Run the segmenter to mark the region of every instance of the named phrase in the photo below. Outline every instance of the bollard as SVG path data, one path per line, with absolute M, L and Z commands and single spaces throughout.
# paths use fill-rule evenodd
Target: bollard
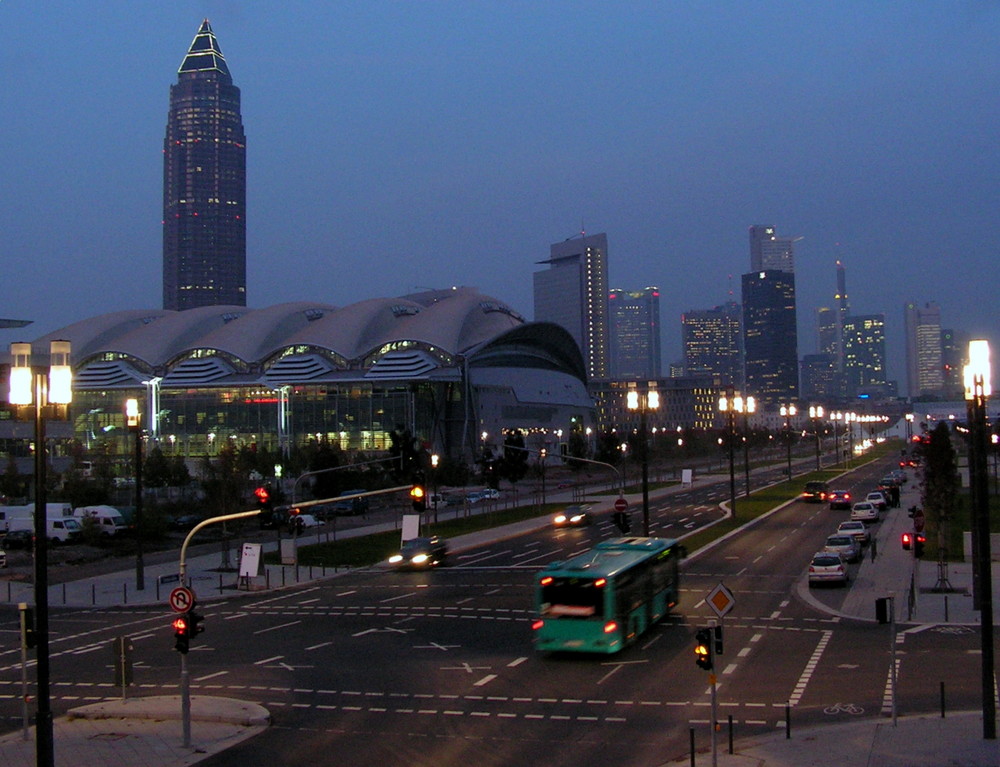
M 270 570 L 269 568 L 265 568 L 265 586 L 269 591 L 270 587 Z
M 92 588 L 91 586 L 92 594 L 92 606 L 96 606 L 96 584 L 92 583 Z
M 949 622 L 949 609 L 948 596 L 947 593 L 944 597 L 944 619 L 945 623 Z
M 690 759 L 690 763 L 691 767 L 695 767 L 695 733 L 694 728 L 689 728 Z
M 159 603 L 161 599 L 160 594 L 160 580 L 158 577 L 156 580 L 156 599 L 157 603 Z
M 67 603 L 67 585 L 65 582 L 62 585 L 63 599 L 64 607 Z
M 785 709 L 786 717 L 785 723 L 786 727 L 786 739 L 790 739 L 790 704 L 786 703 Z
M 946 707 L 945 698 L 945 684 L 942 680 L 940 683 L 940 715 L 942 719 L 945 718 Z
M 221 595 L 223 591 L 223 584 L 222 575 L 220 572 L 219 574 L 218 588 L 220 595 Z
M 733 715 L 729 714 L 728 717 L 728 727 L 729 731 L 728 736 L 728 753 L 732 755 L 734 752 L 734 744 L 733 721 Z
M 123 582 L 123 604 L 127 604 L 127 582 Z
M 282 586 L 283 588 L 286 584 L 286 569 L 283 565 L 281 569 L 282 579 Z

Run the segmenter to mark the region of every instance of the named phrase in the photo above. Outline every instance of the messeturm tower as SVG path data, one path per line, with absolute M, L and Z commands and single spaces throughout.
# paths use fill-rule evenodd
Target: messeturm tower
M 163 308 L 177 310 L 212 305 L 246 305 L 246 141 L 241 118 L 240 94 L 207 19 L 201 25 L 179 69 L 178 82 L 170 87 L 169 113 L 164 144 L 163 223 Z

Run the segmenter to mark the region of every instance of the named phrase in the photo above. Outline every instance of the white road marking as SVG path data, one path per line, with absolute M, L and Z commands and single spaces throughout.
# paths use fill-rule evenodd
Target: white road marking
M 385 603 L 407 598 L 411 597 L 416 595 L 416 592 L 410 592 L 393 597 L 391 597 L 384 599 L 380 600 L 380 603 Z
M 194 681 L 198 682 L 202 682 L 207 680 L 213 678 L 225 675 L 231 673 L 225 670 L 203 676 L 194 678 Z
M 507 667 L 512 668 L 517 666 L 524 662 L 528 659 L 526 655 L 525 657 L 520 657 L 516 659 L 507 665 Z
M 481 687 L 487 684 L 491 681 L 497 678 L 497 674 L 488 674 L 476 682 L 472 685 L 476 687 Z
M 788 699 L 788 704 L 792 706 L 796 705 L 801 699 L 807 685 L 818 664 L 821 657 L 832 636 L 833 631 L 824 631 L 816 647 L 796 684 L 792 694 Z
M 330 640 L 319 644 L 310 646 L 305 648 L 308 651 L 319 649 L 333 644 Z
M 254 635 L 258 635 L 264 633 L 285 628 L 303 623 L 300 619 L 296 621 L 294 621 L 266 628 L 253 632 Z

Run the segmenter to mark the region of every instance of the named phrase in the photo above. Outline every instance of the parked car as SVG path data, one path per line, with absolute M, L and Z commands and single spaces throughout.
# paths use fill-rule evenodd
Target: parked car
M 294 531 L 302 531 L 308 529 L 322 526 L 323 522 L 319 520 L 314 516 L 310 514 L 298 514 L 290 516 L 289 521 L 289 528 Z
M 33 531 L 28 529 L 9 531 L 3 539 L 3 545 L 5 549 L 32 549 L 34 538 Z
M 830 551 L 823 551 L 814 555 L 808 568 L 808 582 L 810 586 L 821 583 L 838 583 L 845 586 L 849 579 L 847 567 L 841 554 Z
M 852 497 L 848 491 L 840 490 L 831 490 L 827 497 L 829 504 L 831 510 L 842 509 L 851 509 Z
M 390 557 L 388 561 L 398 569 L 425 569 L 444 564 L 447 558 L 448 549 L 446 541 L 438 536 L 418 537 L 403 542 L 400 552 Z
M 335 514 L 357 515 L 366 514 L 369 508 L 369 500 L 367 496 L 353 497 L 368 491 L 361 489 L 342 491 L 334 505 Z
M 562 511 L 556 514 L 553 520 L 553 524 L 558 527 L 572 527 L 587 526 L 592 523 L 592 518 L 590 512 L 590 505 L 585 505 L 578 504 L 574 505 L 569 505 Z
M 854 536 L 862 547 L 869 545 L 871 538 L 870 534 L 864 522 L 858 521 L 844 521 L 839 524 L 837 530 L 837 534 L 850 534 Z
M 873 503 L 866 501 L 854 503 L 851 512 L 850 519 L 854 521 L 860 521 L 866 523 L 873 523 L 879 521 L 879 510 Z
M 828 483 L 821 481 L 811 481 L 806 484 L 804 491 L 801 496 L 801 500 L 809 502 L 813 502 L 817 503 L 826 501 L 829 493 Z
M 846 562 L 857 562 L 861 557 L 861 547 L 853 535 L 847 534 L 833 534 L 828 537 L 823 549 L 824 552 L 833 552 L 842 555 Z
M 888 507 L 888 503 L 887 496 L 880 491 L 875 491 L 867 494 L 866 501 L 875 505 L 879 511 L 885 511 Z

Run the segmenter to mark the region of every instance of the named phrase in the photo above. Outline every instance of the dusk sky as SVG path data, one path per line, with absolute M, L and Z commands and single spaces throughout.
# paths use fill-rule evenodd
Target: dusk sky
M 532 275 L 553 244 L 581 231 L 608 233 L 611 287 L 661 287 L 664 363 L 679 358 L 681 312 L 739 298 L 740 274 L 749 271 L 748 226 L 773 224 L 781 236 L 802 236 L 795 253 L 801 354 L 815 352 L 814 309 L 832 303 L 837 258 L 845 263 L 852 311 L 887 314 L 891 377 L 906 391 L 902 351 L 903 301 L 939 302 L 944 326 L 990 339 L 998 359 L 998 213 L 1000 209 L 1000 2 L 558 2 L 333 2 L 1 0 L 0 65 L 3 69 L 0 210 L 0 248 L 6 288 L 0 317 L 35 320 L 27 330 L 0 331 L 0 343 L 31 339 L 72 322 L 109 311 L 161 307 L 162 149 L 170 85 L 203 17 L 209 19 L 241 94 L 248 150 L 248 304 L 253 308 L 300 299 L 338 304 L 454 285 L 475 286 L 532 318 Z

